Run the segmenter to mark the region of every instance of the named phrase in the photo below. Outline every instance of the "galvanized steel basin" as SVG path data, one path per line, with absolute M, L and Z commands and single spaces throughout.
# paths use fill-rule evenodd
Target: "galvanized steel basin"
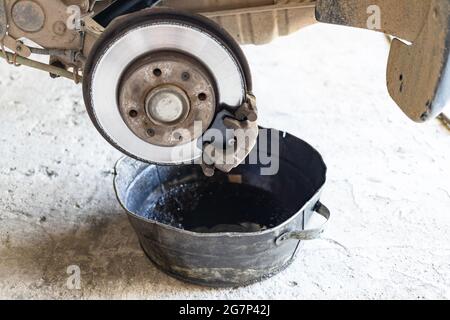
M 197 284 L 222 287 L 247 285 L 271 277 L 288 266 L 299 253 L 301 241 L 317 238 L 322 233 L 323 227 L 305 231 L 305 226 L 315 212 L 328 220 L 330 215 L 328 209 L 320 203 L 320 195 L 326 180 L 326 166 L 320 154 L 307 143 L 289 134 L 279 134 L 279 148 L 273 148 L 273 140 L 266 147 L 271 157 L 279 156 L 279 169 L 276 175 L 261 175 L 262 164 L 243 164 L 229 174 L 217 172 L 213 178 L 206 178 L 197 164 L 177 167 L 150 165 L 125 157 L 117 163 L 114 185 L 119 201 L 128 214 L 130 221 L 138 236 L 143 249 L 152 262 L 165 272 L 179 279 Z M 271 136 L 280 132 L 272 130 Z M 259 152 L 265 148 L 260 145 Z

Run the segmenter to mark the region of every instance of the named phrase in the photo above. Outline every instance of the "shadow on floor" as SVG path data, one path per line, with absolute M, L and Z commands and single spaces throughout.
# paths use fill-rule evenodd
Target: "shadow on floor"
M 36 294 L 40 292 L 46 297 L 114 297 L 135 297 L 152 298 L 155 294 L 159 297 L 176 292 L 181 294 L 185 291 L 193 292 L 198 291 L 213 290 L 183 283 L 167 276 L 153 265 L 147 258 L 141 249 L 136 236 L 124 212 L 119 209 L 113 213 L 103 211 L 81 213 L 68 224 L 63 224 L 64 216 L 60 219 L 54 217 L 43 223 L 30 222 L 29 219 L 17 219 L 14 229 L 23 230 L 20 234 L 11 235 L 12 239 L 0 246 L 0 269 L 9 273 L 0 278 L 0 283 L 11 285 L 25 286 Z M 72 291 L 67 288 L 68 275 L 67 271 L 69 266 L 79 266 L 81 273 L 81 290 Z

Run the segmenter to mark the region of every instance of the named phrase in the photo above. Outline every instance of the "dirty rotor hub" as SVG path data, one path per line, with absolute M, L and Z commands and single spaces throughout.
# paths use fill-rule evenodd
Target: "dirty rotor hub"
M 159 52 L 137 60 L 125 73 L 119 89 L 119 107 L 123 120 L 134 134 L 148 143 L 161 146 L 174 146 L 184 144 L 199 138 L 210 125 L 215 116 L 216 102 L 214 81 L 204 66 L 195 59 L 185 54 L 174 52 Z

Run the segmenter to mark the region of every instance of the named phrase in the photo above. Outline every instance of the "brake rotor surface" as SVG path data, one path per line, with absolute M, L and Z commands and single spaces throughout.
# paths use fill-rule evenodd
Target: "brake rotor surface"
M 251 88 L 251 81 L 246 60 L 234 40 L 206 18 L 194 15 L 166 10 L 147 10 L 120 18 L 111 24 L 98 40 L 89 57 L 85 68 L 83 88 L 88 113 L 99 131 L 114 147 L 131 156 L 143 161 L 161 164 L 177 164 L 186 163 L 201 158 L 203 150 L 199 140 L 205 132 L 220 122 L 215 120 L 222 107 L 238 109 L 245 101 L 247 93 Z
M 177 146 L 198 139 L 202 134 L 204 130 L 195 130 L 195 121 L 199 122 L 200 128 L 208 128 L 215 117 L 216 104 L 214 84 L 214 80 L 209 76 L 209 72 L 194 59 L 181 53 L 171 52 L 159 52 L 137 60 L 125 74 L 119 88 L 119 107 L 123 120 L 138 137 L 151 144 L 159 146 Z

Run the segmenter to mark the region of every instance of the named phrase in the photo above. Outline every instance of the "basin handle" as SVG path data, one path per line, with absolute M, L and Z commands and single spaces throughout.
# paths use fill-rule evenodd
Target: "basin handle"
M 329 221 L 331 214 L 329 209 L 324 205 L 320 201 L 315 205 L 314 211 L 322 216 L 327 220 L 321 227 L 313 229 L 297 231 L 290 231 L 283 234 L 276 239 L 276 244 L 279 245 L 288 240 L 313 240 L 319 238 L 324 231 L 328 221 Z

